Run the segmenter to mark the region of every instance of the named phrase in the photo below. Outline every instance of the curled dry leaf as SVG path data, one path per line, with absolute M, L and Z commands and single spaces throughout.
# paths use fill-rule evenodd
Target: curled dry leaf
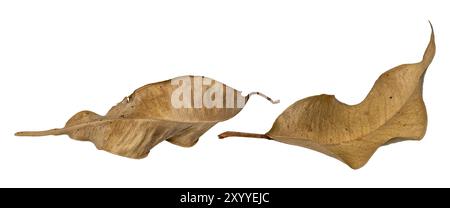
M 185 147 L 193 146 L 198 140 L 200 136 L 217 123 L 231 118 L 241 111 L 251 95 L 256 94 L 264 97 L 273 103 L 277 102 L 260 93 L 251 93 L 244 97 L 240 92 L 212 79 L 196 76 L 185 76 L 161 82 L 146 85 L 138 89 L 115 106 L 111 108 L 106 115 L 102 116 L 90 111 L 82 111 L 74 115 L 66 124 L 64 128 L 44 131 L 16 132 L 16 136 L 38 136 L 67 134 L 75 140 L 90 141 L 94 143 L 98 149 L 103 150 L 119 155 L 132 158 L 145 158 L 152 147 L 165 140 L 177 145 Z
M 427 122 L 427 116 L 425 107 L 422 97 L 422 86 L 425 73 L 433 58 L 435 53 L 434 33 L 432 28 L 431 37 L 421 62 L 413 64 L 406 64 L 398 66 L 384 73 L 380 76 L 367 96 L 362 102 L 356 105 L 349 105 L 339 102 L 333 95 L 321 95 L 305 98 L 288 107 L 275 121 L 271 130 L 265 134 L 254 134 L 238 132 L 226 132 L 218 136 L 222 138 L 233 136 L 248 137 L 271 139 L 285 143 L 304 147 L 321 152 L 327 155 L 337 158 L 355 169 L 362 167 L 380 146 L 394 142 L 410 139 L 419 141 L 425 134 Z

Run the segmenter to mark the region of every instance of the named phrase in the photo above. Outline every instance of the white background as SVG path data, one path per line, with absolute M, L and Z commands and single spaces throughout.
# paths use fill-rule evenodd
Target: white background
M 86 1 L 0 1 L 0 88 L 1 92 L 0 141 L 0 187 L 274 187 L 450 187 L 449 93 L 450 15 L 445 1 L 307 1 L 256 0 L 200 1 Z M 425 138 L 419 142 L 403 142 L 380 148 L 365 167 L 356 171 L 336 160 L 314 151 L 271 141 L 237 138 L 218 140 L 216 135 L 227 130 L 234 130 L 263 133 L 269 130 L 275 118 L 288 106 L 301 98 L 322 93 L 335 94 L 340 101 L 352 104 L 359 103 L 368 93 L 377 77 L 383 72 L 400 64 L 420 61 L 430 35 L 429 19 L 433 22 L 436 34 L 437 54 L 426 75 L 424 89 L 424 99 L 428 109 L 429 125 Z M 201 137 L 200 143 L 191 148 L 182 148 L 165 142 L 155 147 L 147 158 L 140 160 L 128 159 L 97 150 L 92 143 L 72 140 L 65 136 L 51 137 L 15 137 L 14 132 L 22 130 L 37 130 L 61 127 L 76 112 L 86 109 L 102 114 L 137 88 L 145 84 L 189 74 L 208 76 L 244 92 L 259 90 L 282 102 L 276 106 L 258 97 L 252 98 L 242 112 L 232 119 L 217 125 Z

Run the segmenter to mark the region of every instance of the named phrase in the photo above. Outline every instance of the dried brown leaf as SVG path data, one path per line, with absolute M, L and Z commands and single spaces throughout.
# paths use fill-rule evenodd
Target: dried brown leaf
M 405 140 L 419 140 L 424 137 L 427 124 L 427 116 L 425 107 L 422 97 L 422 86 L 425 73 L 435 54 L 434 33 L 433 29 L 430 40 L 421 62 L 417 63 L 400 65 L 384 73 L 380 76 L 367 96 L 362 102 L 356 105 L 348 105 L 341 102 L 331 95 L 321 95 L 305 98 L 288 107 L 275 121 L 271 130 L 265 134 L 253 134 L 237 132 L 226 132 L 218 136 L 222 138 L 232 136 L 251 137 L 271 139 L 285 143 L 309 148 L 339 159 L 354 169 L 362 167 L 380 146 L 394 142 Z
M 230 119 L 240 112 L 243 106 L 239 106 L 238 102 L 242 101 L 244 106 L 252 94 L 259 94 L 274 103 L 277 103 L 261 93 L 252 93 L 244 97 L 240 92 L 214 80 L 204 77 L 186 76 L 144 86 L 138 89 L 115 106 L 111 108 L 104 117 L 90 111 L 82 111 L 74 115 L 66 124 L 64 128 L 45 131 L 17 132 L 16 136 L 39 136 L 68 134 L 72 139 L 93 142 L 98 149 L 103 150 L 119 155 L 132 158 L 143 158 L 147 156 L 151 148 L 165 140 L 180 146 L 189 147 L 197 143 L 199 137 L 212 127 L 219 122 Z M 200 80 L 210 85 L 201 85 L 197 88 L 188 89 L 188 93 L 182 95 L 190 98 L 184 107 L 174 107 L 172 100 L 172 95 L 181 89 L 182 82 L 173 85 L 172 80 L 182 80 L 193 82 Z M 195 105 L 195 100 L 203 100 L 203 94 L 214 87 L 220 87 L 223 91 L 222 107 L 215 106 Z M 220 94 L 209 93 L 210 96 L 220 96 Z

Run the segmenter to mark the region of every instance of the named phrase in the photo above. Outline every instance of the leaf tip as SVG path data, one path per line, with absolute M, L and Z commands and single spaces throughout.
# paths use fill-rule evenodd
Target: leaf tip
M 435 41 L 434 28 L 430 20 L 427 22 L 429 22 L 431 29 L 431 33 L 429 42 L 422 59 L 421 63 L 427 66 L 430 64 L 433 59 L 435 55 L 436 49 Z
M 280 100 L 276 99 L 278 100 L 274 100 L 266 95 L 260 92 L 252 92 L 250 93 L 246 96 L 247 100 L 253 95 L 257 95 L 262 97 L 264 98 L 273 104 L 277 104 L 280 103 Z

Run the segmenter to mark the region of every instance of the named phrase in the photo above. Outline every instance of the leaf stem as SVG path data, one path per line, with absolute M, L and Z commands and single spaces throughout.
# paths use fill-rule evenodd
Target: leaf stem
M 218 134 L 219 139 L 223 139 L 229 137 L 239 137 L 256 138 L 260 138 L 267 139 L 271 140 L 271 138 L 265 134 L 248 133 L 242 132 L 228 131 L 223 133 L 219 135 Z
M 64 129 L 50 129 L 52 130 L 40 131 L 24 131 L 15 133 L 15 136 L 39 136 L 56 135 L 60 135 L 66 133 L 66 130 Z

